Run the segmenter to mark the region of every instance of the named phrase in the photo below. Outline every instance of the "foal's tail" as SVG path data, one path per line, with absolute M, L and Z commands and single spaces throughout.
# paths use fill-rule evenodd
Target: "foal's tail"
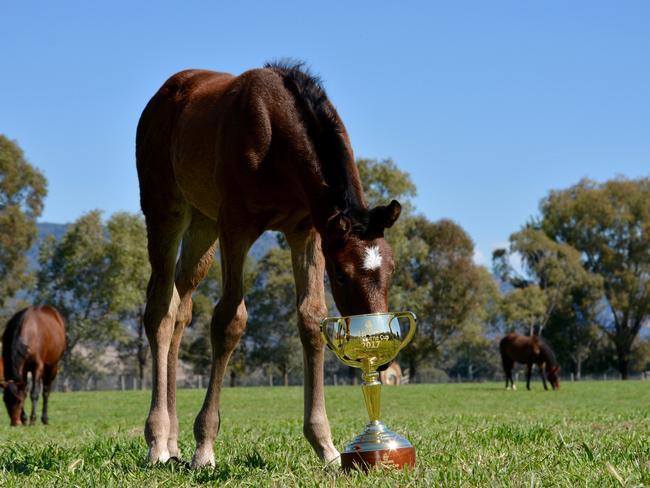
M 502 365 L 505 373 L 506 372 L 507 375 L 509 371 L 511 371 L 514 365 L 514 362 L 506 352 L 502 349 L 501 352 Z
M 499 346 L 502 362 L 504 372 L 506 379 L 506 389 L 508 386 L 508 382 L 512 382 L 512 388 L 515 389 L 515 386 L 511 376 L 514 365 L 514 361 L 508 353 L 508 346 L 513 338 L 512 334 L 509 334 L 500 340 Z
M 509 333 L 500 340 L 499 347 L 502 357 L 502 358 L 507 354 L 508 346 L 513 342 L 517 335 L 513 333 Z

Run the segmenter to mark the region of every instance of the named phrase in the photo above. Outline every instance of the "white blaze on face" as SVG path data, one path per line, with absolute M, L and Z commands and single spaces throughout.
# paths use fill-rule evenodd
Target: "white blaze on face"
M 370 246 L 365 249 L 364 254 L 363 269 L 371 271 L 380 268 L 382 264 L 382 257 L 379 248 L 376 246 Z

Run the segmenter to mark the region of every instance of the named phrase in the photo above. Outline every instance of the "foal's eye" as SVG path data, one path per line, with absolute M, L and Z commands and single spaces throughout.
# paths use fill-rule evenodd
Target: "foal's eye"
M 347 279 L 346 275 L 340 270 L 338 268 L 335 272 L 335 279 L 339 285 L 344 285 Z

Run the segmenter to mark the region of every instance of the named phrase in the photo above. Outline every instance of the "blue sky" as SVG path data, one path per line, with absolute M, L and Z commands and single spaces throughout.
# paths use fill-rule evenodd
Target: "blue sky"
M 605 2 L 591 0 L 531 2 L 370 2 L 196 2 L 4 2 L 0 7 L 0 132 L 19 142 L 30 161 L 44 172 L 50 183 L 43 221 L 69 222 L 90 209 L 138 211 L 138 188 L 133 156 L 135 127 L 143 107 L 164 80 L 175 71 L 192 67 L 239 73 L 271 59 L 288 56 L 303 59 L 319 74 L 347 126 L 357 157 L 390 158 L 411 175 L 418 187 L 417 208 L 431 219 L 450 218 L 462 225 L 476 242 L 478 261 L 486 260 L 493 248 L 505 244 L 509 235 L 536 213 L 539 200 L 550 190 L 567 187 L 583 177 L 602 180 L 620 175 L 631 177 L 650 176 L 650 3 L 645 1 Z

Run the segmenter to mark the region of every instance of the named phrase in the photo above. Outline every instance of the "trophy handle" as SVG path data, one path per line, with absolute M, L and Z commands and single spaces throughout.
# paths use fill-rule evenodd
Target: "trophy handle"
M 342 318 L 338 317 L 339 318 L 328 318 L 324 319 L 321 323 L 321 333 L 327 346 L 334 352 L 339 356 L 339 350 L 337 346 L 333 342 L 329 332 L 329 326 L 332 324 L 338 324 L 337 334 L 339 335 L 343 327 L 344 321 Z
M 416 331 L 416 327 L 417 319 L 415 314 L 411 312 L 399 312 L 394 314 L 394 318 L 390 320 L 398 319 L 403 317 L 409 319 L 409 329 L 406 335 L 402 341 L 399 350 L 403 349 L 412 339 Z

